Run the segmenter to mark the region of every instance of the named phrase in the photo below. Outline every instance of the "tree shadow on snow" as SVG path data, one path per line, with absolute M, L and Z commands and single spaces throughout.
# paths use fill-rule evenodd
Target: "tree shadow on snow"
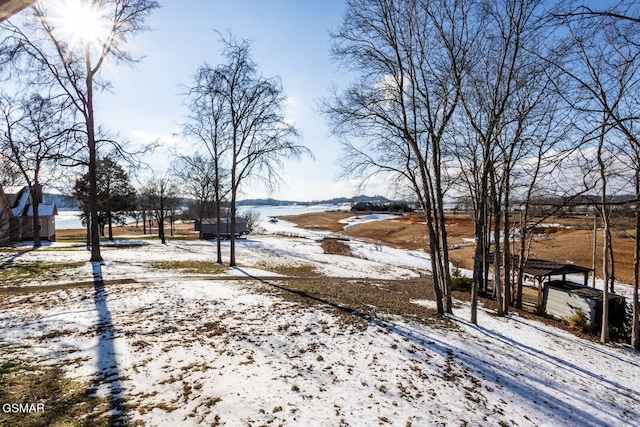
M 11 253 L 1 256 L 0 257 L 0 267 L 5 267 L 13 264 L 15 262 L 14 261 L 28 253 L 33 251 L 36 249 L 30 248 L 15 253 Z
M 391 323 L 300 290 L 288 288 L 268 280 L 254 276 L 240 268 L 233 268 L 250 278 L 275 288 L 361 318 L 373 326 L 381 327 L 413 342 L 428 351 L 437 354 L 446 360 L 453 359 L 461 372 L 468 370 L 474 373 L 476 378 L 482 378 L 520 397 L 523 402 L 530 402 L 532 407 L 537 406 L 536 412 L 540 415 L 541 420 L 552 414 L 556 421 L 562 420 L 568 425 L 595 426 L 608 425 L 611 421 L 611 405 L 618 407 L 619 412 L 627 414 L 627 420 L 639 419 L 640 415 L 636 408 L 625 406 L 625 400 L 636 395 L 636 391 L 622 386 L 614 381 L 600 376 L 572 363 L 530 347 L 493 331 L 470 325 L 487 336 L 506 344 L 505 348 L 492 347 L 474 351 L 470 350 L 469 343 L 463 340 L 463 344 L 457 345 L 455 341 L 444 341 L 435 334 L 427 334 L 429 330 L 423 327 L 413 328 L 409 325 Z M 548 374 L 548 363 L 577 374 L 604 387 L 610 396 L 608 400 L 598 402 L 598 392 L 586 393 L 575 384 L 565 384 L 562 380 Z M 519 364 L 509 366 L 502 362 L 503 358 L 518 360 L 520 352 L 533 356 L 531 367 L 524 372 Z M 592 402 L 578 407 L 568 400 L 583 402 L 591 396 Z M 453 322 L 468 323 L 461 319 L 452 318 Z M 591 406 L 591 411 L 584 410 L 584 406 Z M 487 406 L 486 411 L 493 410 Z
M 96 329 L 99 339 L 96 349 L 97 351 L 97 359 L 96 363 L 97 371 L 96 377 L 93 384 L 93 391 L 97 393 L 104 392 L 104 386 L 107 390 L 107 398 L 110 403 L 110 410 L 107 415 L 114 421 L 124 419 L 125 415 L 123 403 L 123 398 L 120 369 L 117 360 L 114 345 L 114 327 L 110 311 L 107 302 L 107 294 L 104 283 L 101 264 L 100 262 L 92 262 L 94 289 L 94 298 L 95 306 L 98 316 Z
M 613 358 L 620 361 L 634 366 L 640 368 L 640 361 L 634 360 L 633 356 L 637 356 L 640 354 L 632 348 L 628 349 L 623 349 L 632 357 L 624 358 L 610 351 L 608 347 L 597 344 L 594 344 L 584 339 L 580 346 L 586 347 L 607 357 Z M 528 321 L 510 315 L 509 319 L 514 322 L 518 323 L 527 327 L 535 329 L 542 333 L 553 336 L 567 342 L 572 343 L 572 339 L 547 329 L 544 329 Z

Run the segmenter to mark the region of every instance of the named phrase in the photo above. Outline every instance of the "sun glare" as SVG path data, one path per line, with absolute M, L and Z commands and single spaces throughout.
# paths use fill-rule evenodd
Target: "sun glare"
M 104 42 L 109 32 L 109 22 L 101 13 L 97 5 L 89 0 L 60 0 L 55 6 L 55 11 L 54 24 L 64 35 L 68 40 L 70 44 L 83 43 L 100 44 Z

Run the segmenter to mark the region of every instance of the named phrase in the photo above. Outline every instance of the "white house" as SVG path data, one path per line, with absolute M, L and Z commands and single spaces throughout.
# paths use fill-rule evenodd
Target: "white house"
M 34 214 L 32 200 L 28 186 L 0 186 L 0 244 L 5 244 L 18 241 L 27 240 L 32 240 L 34 236 L 33 223 L 33 218 Z M 38 208 L 39 223 L 38 229 L 41 239 L 55 241 L 56 232 L 55 225 L 55 217 L 58 213 L 55 204 L 49 204 L 39 203 Z

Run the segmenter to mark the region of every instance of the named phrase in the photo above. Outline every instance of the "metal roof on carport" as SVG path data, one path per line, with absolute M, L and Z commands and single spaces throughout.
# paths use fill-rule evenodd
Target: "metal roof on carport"
M 559 263 L 552 261 L 536 259 L 529 259 L 525 264 L 523 272 L 525 274 L 536 277 L 545 277 L 562 275 L 563 276 L 570 274 L 588 274 L 594 270 L 584 267 L 568 263 Z
M 571 274 L 581 274 L 586 275 L 593 271 L 593 269 L 576 265 L 571 263 L 559 263 L 554 261 L 538 259 L 528 259 L 525 264 L 523 273 L 530 276 L 538 278 Z M 512 267 L 514 268 L 518 266 L 519 256 L 512 256 Z M 487 261 L 489 264 L 493 264 L 495 254 L 491 253 L 487 257 Z M 500 263 L 503 261 L 500 258 Z

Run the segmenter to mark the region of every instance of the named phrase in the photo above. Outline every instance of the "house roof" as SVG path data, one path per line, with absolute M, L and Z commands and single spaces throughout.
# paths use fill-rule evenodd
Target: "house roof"
M 27 216 L 33 217 L 33 208 L 30 202 L 30 193 L 28 187 L 23 185 L 24 186 L 0 186 L 8 203 L 12 215 L 16 217 Z M 57 208 L 55 204 L 46 204 L 40 203 L 38 209 L 39 216 L 53 216 L 58 214 Z
M 30 192 L 28 191 L 28 187 L 24 186 L 17 192 L 6 194 L 10 197 L 11 203 L 15 204 L 11 209 L 14 216 L 18 217 L 24 215 L 25 209 L 28 203 L 30 195 Z M 20 197 L 15 201 L 13 201 L 14 194 Z M 15 187 L 10 187 L 8 188 L 12 189 Z
M 57 208 L 55 204 L 38 204 L 38 215 L 41 217 L 58 215 Z M 26 215 L 33 218 L 33 205 L 29 205 L 27 209 Z
M 4 186 L 2 187 L 4 192 L 6 196 L 12 196 L 17 194 L 26 187 L 23 185 L 15 185 L 13 186 Z

